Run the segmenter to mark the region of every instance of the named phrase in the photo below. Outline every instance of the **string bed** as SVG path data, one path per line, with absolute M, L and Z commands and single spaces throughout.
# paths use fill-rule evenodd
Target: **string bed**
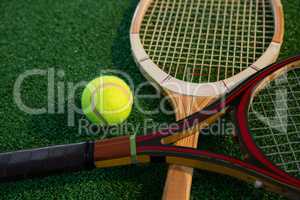
M 145 50 L 154 63 L 164 71 L 172 76 L 185 81 L 197 83 L 208 82 L 213 82 L 225 79 L 238 73 L 250 65 L 261 56 L 271 42 L 274 31 L 274 25 L 272 7 L 269 0 L 161 0 L 154 0 L 147 11 L 141 26 L 140 37 Z
M 282 75 L 278 78 L 270 82 L 260 91 L 257 94 L 252 100 L 248 113 L 249 129 L 257 145 L 270 160 L 286 172 L 300 178 L 300 69 L 294 69 Z

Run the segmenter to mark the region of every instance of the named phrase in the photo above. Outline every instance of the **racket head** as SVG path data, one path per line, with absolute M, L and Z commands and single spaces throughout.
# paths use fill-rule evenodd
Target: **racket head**
M 216 153 L 210 151 L 188 148 L 184 148 L 168 145 L 160 145 L 161 140 L 165 144 L 165 138 L 168 137 L 176 136 L 176 133 L 181 133 L 184 129 L 184 124 L 189 124 L 188 127 L 193 128 L 192 122 L 199 120 L 202 122 L 217 114 L 206 115 L 200 111 L 190 116 L 183 121 L 178 123 L 178 127 L 174 130 L 171 128 L 145 136 L 140 137 L 138 141 L 142 145 L 138 145 L 137 152 L 142 155 L 147 155 L 154 156 L 154 159 L 161 157 L 165 159 L 167 163 L 182 165 L 227 175 L 255 184 L 260 184 L 264 189 L 278 193 L 291 199 L 298 199 L 300 192 L 300 183 L 299 178 L 290 174 L 274 164 L 256 142 L 255 138 L 248 122 L 250 105 L 260 94 L 267 85 L 272 83 L 286 73 L 289 73 L 296 69 L 298 70 L 297 74 L 300 76 L 300 55 L 288 59 L 279 63 L 271 65 L 263 70 L 250 77 L 242 84 L 237 87 L 227 95 L 226 99 L 221 98 L 214 103 L 208 106 L 206 110 L 212 110 L 217 112 L 224 110 L 232 110 L 225 108 L 231 105 L 236 108 L 234 113 L 239 137 L 242 146 L 242 150 L 246 150 L 251 159 L 243 161 L 233 157 Z M 296 85 L 297 93 L 300 100 L 300 86 Z M 300 85 L 300 77 L 297 83 Z M 270 90 L 274 90 L 271 86 Z
M 141 0 L 134 15 L 130 32 L 130 38 L 133 55 L 136 62 L 147 79 L 158 85 L 163 89 L 185 95 L 196 96 L 220 96 L 235 86 L 241 81 L 250 76 L 260 69 L 274 62 L 277 58 L 283 39 L 284 26 L 282 6 L 280 0 L 251 1 L 239 0 L 210 1 L 206 0 L 188 1 Z M 250 2 L 251 11 L 246 8 Z M 250 11 L 255 14 L 249 15 Z
M 252 85 L 243 96 L 235 112 L 235 116 L 237 128 L 242 146 L 246 148 L 249 156 L 260 163 L 265 167 L 288 180 L 294 183 L 300 187 L 300 135 L 299 137 L 300 124 L 300 56 L 296 56 L 285 61 L 271 66 L 275 71 L 261 80 L 256 84 Z

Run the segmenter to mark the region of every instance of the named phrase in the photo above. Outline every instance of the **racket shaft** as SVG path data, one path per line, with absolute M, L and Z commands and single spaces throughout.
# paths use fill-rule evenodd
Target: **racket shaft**
M 93 167 L 93 142 L 85 142 L 83 143 L 73 144 L 48 147 L 36 149 L 13 152 L 5 153 L 0 154 L 0 180 L 3 181 L 13 180 L 22 178 L 47 175 L 51 173 L 57 172 L 72 171 L 89 168 Z

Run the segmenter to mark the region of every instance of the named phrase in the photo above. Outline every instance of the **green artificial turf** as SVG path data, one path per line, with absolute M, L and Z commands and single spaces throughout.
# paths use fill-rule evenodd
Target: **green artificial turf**
M 102 137 L 101 133 L 93 136 L 78 134 L 78 122 L 83 116 L 79 114 L 75 114 L 75 124 L 72 128 L 66 124 L 70 118 L 67 113 L 69 101 L 74 101 L 76 106 L 80 106 L 80 97 L 83 87 L 77 89 L 73 98 L 68 98 L 68 88 L 73 83 L 92 80 L 107 70 L 120 70 L 130 74 L 136 86 L 145 80 L 136 66 L 131 56 L 128 31 L 137 0 L 67 0 L 63 1 L 53 0 L 2 0 L 0 4 L 0 97 L 0 152 L 58 144 L 78 142 Z M 11 183 L 0 183 L 0 199 L 160 199 L 166 174 L 167 166 L 154 164 L 149 166 L 134 166 L 109 169 L 100 169 L 52 176 L 40 179 L 25 180 Z M 26 114 L 17 107 L 13 97 L 14 84 L 19 76 L 27 70 L 35 69 L 46 70 L 52 68 L 64 71 L 64 78 L 56 77 L 55 87 L 65 88 L 65 99 L 61 105 L 55 98 L 54 104 L 56 109 L 59 105 L 65 109 L 63 113 L 36 115 Z M 192 191 L 192 199 L 254 199 L 254 195 L 259 195 L 264 199 L 279 199 L 275 195 L 255 190 L 252 186 L 232 178 L 201 171 L 195 170 Z M 286 23 L 285 43 L 282 48 L 280 59 L 300 52 L 300 2 L 293 0 L 283 0 Z M 37 76 L 31 79 L 26 79 L 22 87 L 22 98 L 27 105 L 41 107 L 47 105 L 47 77 Z M 148 119 L 154 123 L 169 122 L 175 118 L 160 113 L 151 115 L 143 114 L 135 107 L 128 121 L 132 124 L 141 124 Z M 150 109 L 156 106 L 160 100 L 144 99 L 139 99 L 140 104 L 146 109 Z M 153 88 L 148 87 L 147 93 L 154 93 Z M 59 80 L 64 86 L 58 85 Z

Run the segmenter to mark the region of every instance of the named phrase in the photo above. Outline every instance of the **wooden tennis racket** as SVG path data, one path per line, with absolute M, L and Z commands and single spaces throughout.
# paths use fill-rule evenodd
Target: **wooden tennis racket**
M 64 145 L 5 153 L 0 153 L 0 181 L 44 175 L 59 171 L 66 171 L 93 168 L 100 168 L 118 166 L 139 163 L 162 162 L 206 170 L 232 176 L 247 182 L 253 183 L 257 187 L 275 192 L 294 200 L 298 200 L 300 196 L 300 93 L 300 55 L 270 66 L 253 74 L 224 96 L 218 99 L 201 111 L 195 113 L 184 119 L 172 124 L 168 128 L 157 131 L 144 136 L 138 136 L 132 135 L 97 141 L 92 141 L 75 144 Z M 241 159 L 207 150 L 198 150 L 193 148 L 171 145 L 177 141 L 191 135 L 197 130 L 207 127 L 229 111 L 233 113 L 236 128 L 240 146 L 245 159 Z
M 130 35 L 133 55 L 143 74 L 152 82 L 158 85 L 170 98 L 178 120 L 182 119 L 191 114 L 200 110 L 217 98 L 233 88 L 238 83 L 258 70 L 274 62 L 278 55 L 283 39 L 284 25 L 282 8 L 280 0 L 140 0 L 133 19 Z M 164 191 L 163 199 L 189 199 L 192 179 L 192 169 L 174 165 L 169 169 Z M 197 147 L 198 130 L 195 130 L 195 134 L 176 143 L 181 146 Z

